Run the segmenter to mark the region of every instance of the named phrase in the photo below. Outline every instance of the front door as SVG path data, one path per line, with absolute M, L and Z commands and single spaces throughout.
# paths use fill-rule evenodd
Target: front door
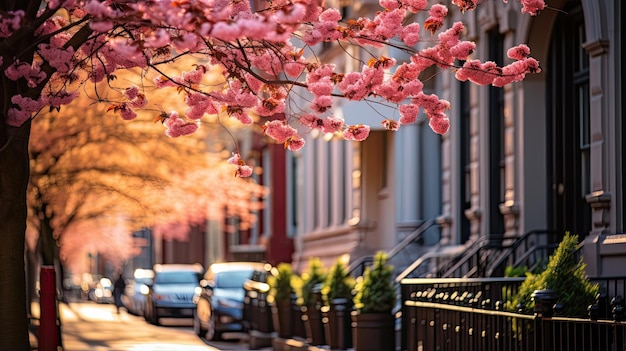
M 583 14 L 582 8 L 579 1 L 571 1 L 558 16 L 552 36 L 547 74 L 548 82 L 547 96 L 548 136 L 548 190 L 549 227 L 561 235 L 567 231 L 583 237 L 591 231 L 591 213 L 589 204 L 584 200 L 590 189 L 589 134 L 589 62 L 587 54 L 582 46 L 585 40 Z

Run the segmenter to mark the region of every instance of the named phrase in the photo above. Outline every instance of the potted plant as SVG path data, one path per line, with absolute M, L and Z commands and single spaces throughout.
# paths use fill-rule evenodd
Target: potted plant
M 395 321 L 392 313 L 397 299 L 393 279 L 393 266 L 388 263 L 388 255 L 384 252 L 380 251 L 375 254 L 372 266 L 366 268 L 363 277 L 358 280 L 355 288 L 356 292 L 354 299 L 355 310 L 352 314 L 352 319 L 354 323 L 354 351 L 395 351 Z
M 272 269 L 272 273 L 268 278 L 268 282 L 270 286 L 270 290 L 268 299 L 272 306 L 271 308 L 274 325 L 279 337 L 284 338 L 289 338 L 294 335 L 295 319 L 295 315 L 292 308 L 292 301 L 295 294 L 292 282 L 295 277 L 291 264 L 287 263 L 281 263 Z
M 325 343 L 324 329 L 322 321 L 321 306 L 322 306 L 321 287 L 327 276 L 326 270 L 320 259 L 316 257 L 309 258 L 308 269 L 301 274 L 301 286 L 298 290 L 298 303 L 301 307 L 307 341 L 312 345 L 321 345 Z
M 352 347 L 352 338 L 351 315 L 353 304 L 355 280 L 350 274 L 344 261 L 339 258 L 331 268 L 322 288 L 322 295 L 324 303 L 322 310 L 324 328 L 327 343 L 332 350 L 344 350 Z

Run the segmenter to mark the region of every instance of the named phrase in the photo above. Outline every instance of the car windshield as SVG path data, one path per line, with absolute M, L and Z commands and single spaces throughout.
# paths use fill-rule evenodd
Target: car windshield
M 215 279 L 216 287 L 223 288 L 243 288 L 243 283 L 252 276 L 252 271 L 248 270 L 242 271 L 224 271 L 217 274 Z
M 165 272 L 161 272 L 156 275 L 154 283 L 157 284 L 197 284 L 199 281 L 198 277 L 198 273 L 190 271 L 169 271 Z

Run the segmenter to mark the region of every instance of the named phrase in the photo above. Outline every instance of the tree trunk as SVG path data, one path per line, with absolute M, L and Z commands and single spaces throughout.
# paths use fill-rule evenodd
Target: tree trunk
M 27 210 L 26 195 L 29 176 L 29 166 L 28 143 L 31 124 L 27 124 L 18 129 L 9 127 L 8 133 L 0 138 L 0 266 L 3 270 L 0 274 L 0 350 L 30 350 L 26 301 L 25 260 L 25 237 Z

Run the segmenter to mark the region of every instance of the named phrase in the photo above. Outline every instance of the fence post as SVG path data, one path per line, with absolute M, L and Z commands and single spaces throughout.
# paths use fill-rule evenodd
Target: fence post
M 534 302 L 535 326 L 535 351 L 542 351 L 544 345 L 550 345 L 553 337 L 551 329 L 552 322 L 546 321 L 546 318 L 552 317 L 554 312 L 554 305 L 558 297 L 558 295 L 556 291 L 549 289 L 543 290 L 535 290 L 531 296 Z
M 613 319 L 617 322 L 623 321 L 625 316 L 624 304 L 624 300 L 622 296 L 618 295 L 611 300 L 612 313 Z M 614 334 L 615 350 L 624 350 L 624 327 L 619 323 L 614 323 Z
M 38 347 L 40 351 L 57 351 L 60 344 L 60 329 L 57 322 L 58 318 L 57 312 L 56 289 L 56 279 L 54 266 L 42 266 L 40 272 L 40 323 L 38 337 Z

